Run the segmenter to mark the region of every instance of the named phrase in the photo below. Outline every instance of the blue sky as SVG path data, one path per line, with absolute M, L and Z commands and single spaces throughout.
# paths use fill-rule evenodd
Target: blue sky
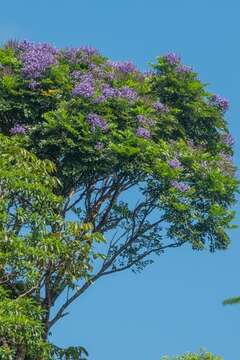
M 225 360 L 240 359 L 240 306 L 224 307 L 220 304 L 225 297 L 240 294 L 239 274 L 240 266 L 240 230 L 231 231 L 232 244 L 227 251 L 211 254 L 206 252 L 194 253 L 189 248 L 175 249 L 157 258 L 154 264 L 138 275 L 127 272 L 100 280 L 71 308 L 71 314 L 55 327 L 52 339 L 61 346 L 83 344 L 90 352 L 90 360 L 160 360 L 160 355 L 195 351 L 202 347 L 222 355 Z M 239 21 L 240 5 L 239 0 L 123 0 L 119 1 L 101 0 L 82 1 L 76 0 L 63 1 L 59 0 L 23 1 L 14 0 L 2 2 L 0 17 L 0 42 L 13 38 L 50 42 L 60 47 L 88 44 L 98 48 L 101 52 L 115 60 L 133 60 L 141 70 L 147 69 L 147 63 L 153 61 L 157 55 L 174 50 L 182 56 L 183 61 L 198 71 L 202 80 L 209 84 L 209 89 L 227 97 L 231 103 L 231 109 L 227 114 L 230 128 L 236 140 L 236 162 L 239 166 L 240 104 L 239 98 L 240 70 L 240 49 L 239 45 L 240 29 Z M 235 223 L 239 223 L 239 206 L 238 213 Z

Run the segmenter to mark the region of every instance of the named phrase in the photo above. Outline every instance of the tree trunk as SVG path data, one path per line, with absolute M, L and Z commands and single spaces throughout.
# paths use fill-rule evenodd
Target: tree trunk
M 25 347 L 22 346 L 18 346 L 16 354 L 15 360 L 25 360 L 26 351 Z

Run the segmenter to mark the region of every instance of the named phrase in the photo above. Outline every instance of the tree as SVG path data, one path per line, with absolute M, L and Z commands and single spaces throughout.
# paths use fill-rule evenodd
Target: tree
M 49 243 L 49 248 L 33 260 L 34 269 L 43 277 L 34 280 L 30 287 L 28 281 L 30 270 L 23 264 L 24 274 L 21 278 L 22 291 L 29 299 L 37 298 L 46 315 L 43 321 L 46 337 L 53 325 L 67 314 L 67 308 L 101 277 L 130 269 L 140 271 L 166 250 L 190 244 L 195 251 L 209 247 L 210 251 L 227 248 L 230 241 L 225 229 L 230 228 L 234 213 L 230 208 L 234 202 L 238 184 L 231 158 L 233 140 L 228 130 L 224 114 L 228 107 L 228 102 L 219 96 L 208 93 L 195 72 L 181 62 L 174 52 L 158 58 L 150 73 L 142 73 L 130 62 L 112 62 L 90 47 L 57 49 L 49 45 L 10 41 L 0 51 L 0 131 L 18 146 L 30 152 L 43 161 L 50 161 L 54 166 L 52 176 L 59 181 L 52 190 L 52 195 L 62 198 L 58 206 L 51 207 L 49 222 L 43 222 Z M 29 234 L 37 249 L 41 249 L 41 242 L 46 236 L 40 237 L 31 230 Z M 51 310 L 62 293 L 66 293 L 66 300 L 52 314 Z M 24 252 L 29 253 L 29 242 L 23 237 Z M 18 237 L 19 229 L 12 228 L 13 235 Z M 135 201 L 128 201 L 128 196 L 134 193 Z M 68 218 L 75 219 L 74 223 L 68 223 Z M 12 286 L 18 286 L 14 279 Z
M 186 354 L 174 357 L 174 358 L 165 357 L 164 356 L 162 360 L 199 360 L 223 360 L 222 357 L 216 356 L 206 351 L 201 351 L 199 354 L 195 353 L 186 353 Z
M 64 255 L 67 264 L 67 257 L 71 257 L 72 265 L 80 277 L 85 275 L 90 253 L 90 242 L 93 238 L 87 234 L 89 228 L 86 224 L 81 226 L 73 222 L 65 223 L 64 234 L 60 235 L 51 229 L 52 224 L 60 226 L 63 220 L 60 216 L 56 216 L 56 210 L 61 204 L 61 198 L 53 194 L 53 189 L 58 181 L 50 175 L 54 168 L 53 164 L 47 160 L 42 161 L 37 159 L 34 155 L 16 145 L 15 141 L 0 134 L 0 184 L 1 188 L 0 195 L 0 232 L 1 236 L 0 245 L 0 358 L 4 360 L 21 359 L 33 360 L 38 359 L 48 359 L 52 356 L 57 355 L 62 359 L 67 354 L 78 354 L 78 357 L 67 359 L 77 359 L 86 351 L 82 348 L 70 348 L 65 351 L 51 345 L 47 342 L 46 323 L 49 316 L 48 312 L 47 293 L 43 302 L 41 298 L 41 291 L 44 291 L 44 281 L 46 274 L 42 273 L 50 264 L 61 269 L 60 261 Z M 78 264 L 74 263 L 74 257 L 78 255 Z M 81 245 L 78 239 L 81 235 Z M 74 256 L 70 255 L 74 250 Z

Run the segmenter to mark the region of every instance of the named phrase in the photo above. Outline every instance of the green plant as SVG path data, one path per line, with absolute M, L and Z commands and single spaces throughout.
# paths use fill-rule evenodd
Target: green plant
M 9 306 L 20 297 L 30 301 L 41 321 L 43 332 L 42 339 L 46 342 L 50 330 L 58 320 L 66 316 L 68 307 L 101 277 L 126 270 L 140 271 L 153 261 L 152 254 L 162 255 L 165 251 L 189 244 L 195 250 L 209 249 L 213 251 L 227 248 L 230 241 L 225 229 L 232 228 L 234 213 L 231 209 L 238 186 L 234 166 L 231 159 L 233 139 L 229 133 L 224 114 L 228 107 L 228 101 L 207 91 L 194 71 L 182 64 L 178 56 L 171 54 L 158 58 L 150 73 L 143 74 L 131 63 L 111 62 L 92 48 L 56 49 L 47 44 L 37 44 L 25 42 L 8 42 L 0 51 L 0 127 L 2 142 L 0 168 L 4 192 L 2 197 L 1 216 L 2 235 L 0 243 L 1 254 L 0 263 L 3 272 L 0 279 L 10 291 Z M 78 353 L 76 349 L 70 353 L 67 349 L 63 356 L 73 358 Z M 64 292 L 66 299 L 57 307 L 56 302 Z M 23 352 L 30 351 L 26 342 Z M 128 200 L 131 193 L 135 195 L 133 201 Z M 13 350 L 18 352 L 18 343 Z

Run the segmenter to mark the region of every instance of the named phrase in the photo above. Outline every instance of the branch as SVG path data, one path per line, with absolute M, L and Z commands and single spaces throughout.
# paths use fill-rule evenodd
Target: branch
M 66 315 L 65 311 L 70 304 L 71 304 L 81 295 L 97 280 L 101 277 L 107 275 L 125 270 L 131 267 L 140 260 L 145 257 L 156 251 L 162 251 L 167 248 L 173 248 L 178 247 L 182 245 L 188 241 L 181 241 L 183 242 L 173 243 L 167 245 L 152 249 L 139 256 L 139 257 L 129 264 L 121 268 L 113 270 L 105 271 L 111 264 L 108 263 L 103 266 L 100 271 L 85 283 L 82 287 L 77 290 L 75 294 L 70 297 L 60 308 L 57 312 L 57 313 L 53 318 L 53 319 L 49 321 L 48 325 L 48 329 L 49 329 L 60 319 Z
M 99 278 L 101 277 L 102 273 L 102 268 L 98 273 L 86 282 L 82 287 L 77 290 L 75 294 L 70 297 L 60 308 L 57 312 L 57 313 L 53 318 L 53 319 L 49 321 L 48 325 L 48 329 L 49 329 L 60 319 L 64 316 L 64 312 L 68 306 L 72 303 L 83 293 Z
M 103 276 L 119 272 L 123 271 L 130 268 L 144 258 L 154 252 L 160 251 L 164 251 L 167 248 L 173 248 L 178 247 L 184 244 L 187 241 L 183 241 L 185 242 L 172 243 L 168 245 L 163 246 L 156 248 L 154 248 L 146 252 L 145 252 L 136 259 L 125 266 L 115 269 L 103 272 L 101 276 Z
M 63 210 L 63 214 L 64 214 L 73 208 L 76 204 L 80 202 L 86 193 L 86 190 L 84 190 L 78 198 L 73 203 L 69 205 L 70 200 L 70 196 L 69 199 L 65 205 Z
M 37 286 L 35 286 L 33 287 L 27 291 L 23 293 L 18 296 L 18 299 L 31 294 L 37 289 Z

